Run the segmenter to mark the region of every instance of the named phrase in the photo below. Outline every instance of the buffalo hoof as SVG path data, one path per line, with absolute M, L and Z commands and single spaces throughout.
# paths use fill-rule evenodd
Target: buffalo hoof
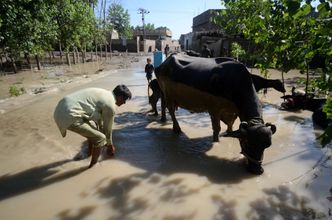
M 213 131 L 213 142 L 219 142 L 219 136 L 220 130 L 216 131 Z
M 247 171 L 251 173 L 256 175 L 260 175 L 264 173 L 264 170 L 260 164 L 257 164 L 252 162 L 248 162 L 247 167 Z
M 166 117 L 162 117 L 160 121 L 162 122 L 166 122 Z
M 177 134 L 178 134 L 182 133 L 181 128 L 173 128 L 173 132 Z

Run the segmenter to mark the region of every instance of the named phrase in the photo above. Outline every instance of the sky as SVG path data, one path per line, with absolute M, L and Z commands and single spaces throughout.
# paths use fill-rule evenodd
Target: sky
M 156 0 L 118 0 L 112 1 L 107 1 L 107 8 L 113 2 L 121 4 L 123 8 L 129 12 L 130 16 L 130 25 L 135 27 L 138 26 L 142 26 L 142 15 L 138 13 L 138 9 L 143 8 L 150 12 L 145 15 L 145 24 L 149 23 L 154 24 L 155 28 L 162 26 L 167 26 L 172 32 L 172 39 L 179 39 L 181 34 L 186 34 L 192 31 L 192 23 L 194 17 L 209 9 L 221 9 L 221 4 L 220 0 L 162 0 L 164 1 Z

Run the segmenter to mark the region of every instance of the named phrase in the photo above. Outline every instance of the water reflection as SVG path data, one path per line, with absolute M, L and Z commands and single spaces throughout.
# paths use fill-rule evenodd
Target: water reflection
M 113 135 L 115 143 L 119 143 L 117 154 L 117 159 L 123 160 L 133 165 L 144 169 L 149 172 L 156 172 L 169 175 L 175 173 L 193 173 L 205 176 L 211 181 L 221 183 L 233 183 L 242 181 L 243 178 L 249 178 L 253 176 L 249 174 L 244 170 L 244 162 L 242 159 L 234 160 L 223 159 L 216 156 L 211 156 L 204 154 L 211 149 L 213 145 L 211 136 L 196 138 L 189 138 L 183 133 L 179 135 L 174 134 L 170 126 L 163 128 L 155 119 L 148 116 L 144 113 L 130 112 L 126 112 L 117 116 L 115 121 L 122 129 L 115 130 Z
M 310 206 L 309 202 L 311 199 L 307 197 L 298 195 L 293 192 L 286 186 L 278 186 L 280 187 L 264 189 L 265 196 L 250 203 L 252 210 L 248 214 L 249 219 L 257 219 L 261 220 L 276 219 L 328 219 L 328 216 L 322 212 L 321 212 Z

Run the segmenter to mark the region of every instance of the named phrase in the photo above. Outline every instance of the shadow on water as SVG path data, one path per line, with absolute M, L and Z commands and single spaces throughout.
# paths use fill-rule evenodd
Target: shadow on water
M 41 188 L 49 185 L 69 178 L 79 174 L 87 168 L 78 168 L 58 174 L 56 173 L 60 172 L 54 169 L 72 161 L 73 160 L 64 160 L 36 167 L 11 175 L 7 174 L 0 177 L 0 201 L 8 198 L 14 196 L 21 194 Z
M 174 179 L 167 178 L 173 174 L 193 174 L 199 177 L 205 177 L 213 184 L 236 184 L 247 178 L 254 177 L 245 171 L 242 160 L 227 160 L 205 154 L 212 147 L 211 136 L 206 137 L 190 139 L 183 134 L 179 135 L 174 134 L 172 129 L 161 126 L 149 126 L 158 123 L 156 119 L 145 114 L 126 112 L 116 117 L 116 122 L 122 126 L 119 130 L 114 131 L 115 142 L 121 143 L 116 158 L 127 162 L 144 170 L 144 173 L 135 174 L 113 180 L 104 186 L 96 186 L 97 192 L 103 199 L 109 199 L 111 208 L 117 209 L 119 214 L 111 219 L 131 219 L 130 217 L 151 207 L 151 199 L 147 196 L 133 196 L 141 186 L 143 182 L 153 184 L 151 193 L 155 193 L 161 203 L 179 203 L 190 200 L 192 195 L 197 195 L 203 187 L 193 188 L 186 183 L 185 177 L 178 176 Z M 273 188 L 263 190 L 267 197 L 257 199 L 250 204 L 252 208 L 247 215 L 249 219 L 274 219 L 281 216 L 287 219 L 296 219 L 319 218 L 327 215 L 310 207 L 308 198 L 302 197 L 293 192 L 284 185 Z M 218 193 L 211 196 L 211 201 L 218 207 L 213 219 L 237 219 L 235 209 L 237 205 L 235 200 L 227 201 Z M 197 214 L 193 211 L 182 215 L 170 214 L 164 219 L 192 219 Z M 287 117 L 283 120 L 289 120 L 300 124 L 307 123 L 303 117 Z M 312 159 L 303 155 L 300 159 L 309 160 Z M 190 124 L 194 117 L 187 122 Z M 307 130 L 312 128 L 305 126 Z
M 197 194 L 202 189 L 192 189 L 186 185 L 181 178 L 170 180 L 164 180 L 167 178 L 158 174 L 144 173 L 142 174 L 136 174 L 122 178 L 114 179 L 107 185 L 103 187 L 97 186 L 96 185 L 97 191 L 101 198 L 109 200 L 111 209 L 117 210 L 118 215 L 113 215 L 110 219 L 120 220 L 125 219 L 135 219 L 135 214 L 140 213 L 144 210 L 159 208 L 164 204 L 180 204 L 191 199 L 191 196 Z M 227 202 L 219 195 L 211 195 L 211 200 L 218 209 L 214 215 L 214 219 L 236 220 L 235 207 L 237 203 L 233 201 Z M 179 219 L 190 220 L 195 218 L 196 210 L 184 213 L 168 212 L 162 219 Z M 155 203 L 153 199 L 146 195 L 138 196 L 133 196 L 141 186 L 142 181 L 152 185 L 149 193 L 157 197 L 158 204 Z
M 167 175 L 175 173 L 191 173 L 206 177 L 211 181 L 215 183 L 235 183 L 240 182 L 245 178 L 249 178 L 254 177 L 245 171 L 243 159 L 235 160 L 229 160 L 207 155 L 206 152 L 212 148 L 213 144 L 211 136 L 190 139 L 183 133 L 179 135 L 173 133 L 172 129 L 159 126 L 153 128 L 147 127 L 151 123 L 158 123 L 155 118 L 142 113 L 130 112 L 126 112 L 116 117 L 115 122 L 121 125 L 122 128 L 113 132 L 114 143 L 122 143 L 118 149 L 116 158 L 127 162 L 133 165 L 143 169 L 150 173 L 156 172 Z
M 111 209 L 117 210 L 116 214 L 111 217 L 111 219 L 136 219 L 131 217 L 155 205 L 149 196 L 133 196 L 142 186 L 147 184 L 151 189 L 154 197 L 158 197 L 158 201 L 164 204 L 185 202 L 192 196 L 198 194 L 206 185 L 197 188 L 188 186 L 185 177 L 178 176 L 174 178 L 168 179 L 171 174 L 192 174 L 197 176 L 197 178 L 207 178 L 211 183 L 224 184 L 231 184 L 241 182 L 243 179 L 255 177 L 245 171 L 242 160 L 231 161 L 216 157 L 206 155 L 206 152 L 212 148 L 212 136 L 190 139 L 183 134 L 177 135 L 173 133 L 172 129 L 161 126 L 149 127 L 149 125 L 156 123 L 156 118 L 143 113 L 131 112 L 126 112 L 116 116 L 115 121 L 121 128 L 113 132 L 114 143 L 120 143 L 117 152 L 116 159 L 124 161 L 136 167 L 143 169 L 144 173 L 138 173 L 121 178 L 113 179 L 107 184 L 103 186 L 99 183 L 94 187 L 101 198 L 109 200 Z M 233 201 L 227 201 L 217 194 L 213 194 L 210 199 L 218 208 L 215 214 L 215 219 L 236 219 L 235 209 L 236 203 Z M 196 211 L 177 214 L 170 213 L 166 215 L 164 219 L 192 219 L 196 216 Z
M 317 210 L 309 205 L 311 198 L 300 196 L 291 191 L 287 186 L 278 186 L 280 187 L 265 189 L 264 190 L 265 197 L 256 200 L 250 203 L 252 209 L 248 214 L 249 219 L 267 220 L 270 219 L 277 219 L 281 217 L 283 219 L 331 219 L 332 215 L 331 208 L 327 214 Z
M 115 159 L 123 161 L 143 170 L 143 172 L 129 175 L 121 178 L 103 179 L 93 187 L 100 198 L 105 199 L 111 210 L 116 210 L 109 219 L 136 219 L 135 216 L 140 216 L 144 211 L 162 207 L 168 204 L 182 204 L 196 196 L 206 187 L 210 184 L 236 184 L 246 179 L 255 177 L 245 171 L 242 159 L 228 160 L 214 156 L 207 155 L 206 152 L 212 148 L 211 136 L 190 139 L 184 134 L 177 135 L 173 133 L 170 121 L 161 125 L 158 117 L 154 117 L 145 113 L 133 112 L 125 112 L 114 118 L 118 128 L 113 133 L 114 143 L 118 144 Z M 252 208 L 247 215 L 249 219 L 273 219 L 281 216 L 290 219 L 294 216 L 304 219 L 309 216 L 317 216 L 322 215 L 308 205 L 305 198 L 299 196 L 286 187 L 282 186 L 263 190 L 267 197 L 257 199 L 250 204 Z M 225 200 L 219 192 L 210 195 L 210 199 L 217 209 L 212 219 L 219 219 L 236 220 L 236 200 Z M 65 210 L 59 213 L 58 217 L 63 220 L 80 219 L 91 214 L 96 207 L 81 207 L 75 214 L 69 210 Z M 163 219 L 192 219 L 196 217 L 196 210 L 181 213 L 171 212 L 163 215 Z M 189 185 L 184 174 L 195 175 L 199 179 L 204 178 L 208 179 L 210 183 L 205 182 L 197 187 Z M 191 118 L 188 122 L 189 126 L 194 120 L 208 120 L 193 116 L 189 113 L 183 113 L 179 117 Z M 142 102 L 140 106 L 144 108 L 146 104 L 146 97 L 136 97 L 136 101 Z M 202 127 L 211 125 L 203 123 Z M 145 193 L 153 194 L 153 198 Z
M 70 211 L 72 210 L 67 209 L 61 212 L 57 215 L 59 219 L 64 220 L 81 220 L 90 215 L 97 207 L 95 206 L 86 206 L 79 209 L 76 214 L 71 214 Z

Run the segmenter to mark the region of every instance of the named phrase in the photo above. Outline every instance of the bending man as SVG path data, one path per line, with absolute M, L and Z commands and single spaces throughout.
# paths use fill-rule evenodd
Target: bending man
M 114 88 L 113 92 L 99 88 L 88 88 L 80 90 L 66 96 L 60 100 L 55 109 L 54 115 L 54 119 L 63 137 L 67 136 L 65 131 L 69 130 L 79 134 L 87 138 L 89 146 L 88 156 L 92 155 L 89 169 L 97 162 L 103 146 L 107 146 L 107 152 L 109 156 L 113 156 L 115 152 L 115 148 L 112 141 L 112 128 L 114 120 L 116 105 L 120 106 L 125 103 L 127 99 L 131 99 L 131 93 L 125 85 L 119 85 Z

